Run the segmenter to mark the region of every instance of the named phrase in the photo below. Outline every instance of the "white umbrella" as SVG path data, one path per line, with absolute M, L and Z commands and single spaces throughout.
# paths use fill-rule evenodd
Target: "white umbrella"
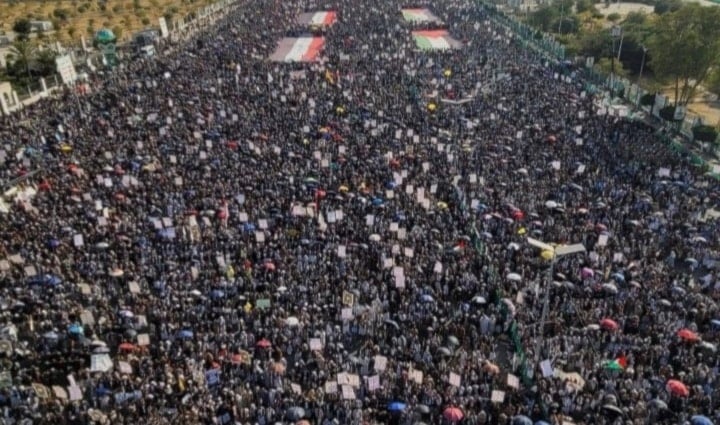
M 371 234 L 369 238 L 371 242 L 372 241 L 375 242 L 379 242 L 381 240 L 381 236 L 378 234 Z
M 557 202 L 550 200 L 545 203 L 545 206 L 550 209 L 557 208 L 559 204 Z
M 478 304 L 486 304 L 487 302 L 486 298 L 479 295 L 476 296 L 472 298 L 472 302 Z
M 611 283 L 606 283 L 602 285 L 602 289 L 609 293 L 616 294 L 618 293 L 618 289 L 616 285 Z
M 113 277 L 120 277 L 124 275 L 124 271 L 122 269 L 116 268 L 109 271 L 109 275 Z
M 293 316 L 286 318 L 285 322 L 287 326 L 294 327 L 299 325 L 299 319 L 296 317 Z
M 597 324 L 590 324 L 585 327 L 586 330 L 596 331 L 600 329 L 600 326 Z
M 696 236 L 692 238 L 691 241 L 697 243 L 707 243 L 707 239 L 701 236 Z
M 507 279 L 511 281 L 515 281 L 517 282 L 522 280 L 522 276 L 517 273 L 510 273 L 507 275 Z
M 508 245 L 508 249 L 514 250 L 516 251 L 520 249 L 520 245 L 514 242 L 512 242 Z

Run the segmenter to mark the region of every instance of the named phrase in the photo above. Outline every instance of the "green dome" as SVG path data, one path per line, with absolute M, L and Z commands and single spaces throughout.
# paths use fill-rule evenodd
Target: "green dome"
M 95 41 L 102 44 L 105 43 L 111 43 L 116 41 L 116 37 L 113 32 L 109 29 L 104 28 L 100 30 L 95 34 Z

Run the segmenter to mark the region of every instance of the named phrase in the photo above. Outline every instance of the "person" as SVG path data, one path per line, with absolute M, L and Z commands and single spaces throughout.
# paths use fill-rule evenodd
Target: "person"
M 399 2 L 362 3 L 346 1 L 299 3 L 240 0 L 213 26 L 191 33 L 158 56 L 128 63 L 104 76 L 92 76 L 91 92 L 78 98 L 68 92 L 26 108 L 23 119 L 2 118 L 3 181 L 10 185 L 0 227 L 3 339 L 13 348 L 2 352 L 5 370 L 0 398 L 6 423 L 302 423 L 457 423 L 508 424 L 526 420 L 583 424 L 676 423 L 700 414 L 717 419 L 717 272 L 717 222 L 709 218 L 719 202 L 717 185 L 660 141 L 647 124 L 601 113 L 579 79 L 556 79 L 557 66 L 524 47 L 482 4 L 457 0 L 419 3 L 441 22 L 408 23 L 398 14 Z M 337 22 L 323 29 L 324 47 L 316 63 L 276 63 L 268 60 L 282 37 L 308 33 L 296 20 L 300 11 L 337 11 Z M 547 262 L 526 237 L 562 244 L 582 243 L 588 253 L 556 259 L 551 280 Z M 411 31 L 442 28 L 463 45 L 455 50 L 419 50 Z M 534 359 L 549 360 L 554 373 L 546 375 Z M 538 324 L 548 292 L 547 322 Z

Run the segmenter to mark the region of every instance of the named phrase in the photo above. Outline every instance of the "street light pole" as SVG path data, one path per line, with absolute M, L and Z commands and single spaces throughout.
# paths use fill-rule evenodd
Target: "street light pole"
M 642 57 L 640 71 L 639 69 L 638 83 L 640 83 L 642 78 L 646 56 L 647 48 L 644 46 L 642 46 L 643 53 Z
M 615 53 L 616 49 L 615 46 L 616 40 L 622 35 L 622 30 L 620 26 L 614 25 L 611 30 L 612 43 L 611 64 L 611 80 L 610 78 L 611 85 L 610 92 L 612 97 L 614 97 L 615 85 Z
M 587 251 L 583 244 L 576 244 L 560 246 L 555 247 L 541 241 L 527 237 L 527 243 L 544 251 L 551 251 L 552 257 L 548 273 L 546 286 L 543 297 L 543 303 L 539 327 L 539 334 L 537 337 L 535 351 L 535 364 L 540 364 L 540 354 L 545 342 L 544 335 L 544 328 L 548 313 L 549 305 L 550 288 L 554 274 L 554 269 L 558 258 L 578 253 L 583 253 Z

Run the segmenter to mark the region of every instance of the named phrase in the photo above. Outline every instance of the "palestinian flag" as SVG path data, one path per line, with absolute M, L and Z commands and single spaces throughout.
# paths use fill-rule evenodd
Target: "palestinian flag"
M 313 12 L 300 14 L 298 18 L 298 23 L 302 25 L 317 26 L 327 26 L 331 25 L 337 21 L 336 12 L 332 11 L 322 11 L 318 12 Z
M 421 8 L 409 8 L 407 9 L 402 9 L 403 19 L 408 22 L 436 22 L 440 20 L 427 9 Z
M 325 43 L 324 37 L 302 37 L 300 38 L 285 38 L 281 40 L 275 52 L 270 56 L 270 60 L 278 62 L 311 62 L 316 60 Z
M 626 357 L 623 355 L 612 361 L 606 361 L 604 364 L 604 368 L 609 370 L 618 371 L 626 369 L 628 364 L 627 361 Z
M 446 30 L 423 30 L 421 31 L 413 31 L 412 34 L 415 40 L 417 47 L 422 50 L 445 50 L 453 48 L 458 48 L 462 45 L 460 42 L 452 38 Z

